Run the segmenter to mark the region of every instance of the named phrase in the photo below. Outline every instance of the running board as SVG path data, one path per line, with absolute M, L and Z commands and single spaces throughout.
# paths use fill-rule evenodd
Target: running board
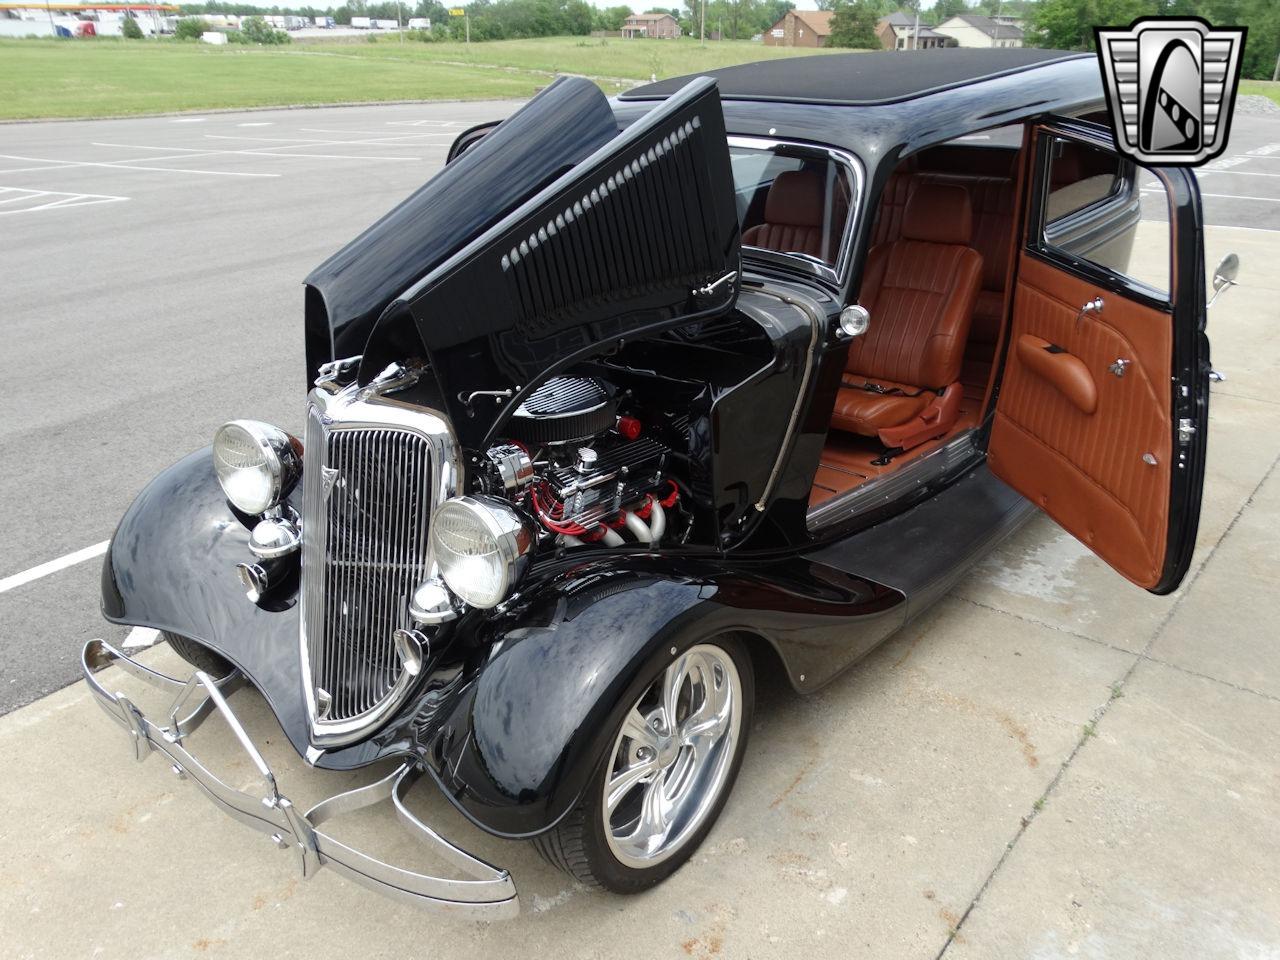
M 899 515 L 805 556 L 809 559 L 898 590 L 907 598 L 906 623 L 939 599 L 980 560 L 1035 514 L 1037 508 L 991 474 L 985 462 L 934 496 Z

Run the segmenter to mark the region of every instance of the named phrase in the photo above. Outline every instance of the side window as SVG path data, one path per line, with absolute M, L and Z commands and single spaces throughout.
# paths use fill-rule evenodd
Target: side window
M 1039 148 L 1047 155 L 1041 222 L 1035 242 L 1049 253 L 1056 253 L 1131 282 L 1152 299 L 1168 300 L 1170 288 L 1171 241 L 1169 229 L 1169 201 L 1162 183 L 1153 173 L 1110 151 L 1052 135 L 1044 135 Z
M 840 268 L 842 254 L 847 252 L 846 240 L 855 194 L 853 171 L 824 151 L 784 144 L 761 147 L 730 143 L 730 155 L 743 245 L 785 254 L 802 255 L 833 270 Z

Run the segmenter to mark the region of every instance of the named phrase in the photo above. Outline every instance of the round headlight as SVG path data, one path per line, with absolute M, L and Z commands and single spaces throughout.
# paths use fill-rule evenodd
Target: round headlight
M 529 553 L 535 541 L 535 530 L 507 502 L 488 496 L 464 496 L 448 500 L 435 510 L 431 522 L 431 540 L 434 558 L 440 569 L 440 574 L 451 591 L 469 605 L 480 608 L 491 608 L 502 602 L 523 573 Z
M 225 495 L 237 509 L 247 514 L 258 515 L 279 504 L 292 490 L 301 474 L 301 444 L 279 428 L 257 421 L 237 420 L 228 422 L 219 428 L 214 437 L 213 454 L 216 473 Z

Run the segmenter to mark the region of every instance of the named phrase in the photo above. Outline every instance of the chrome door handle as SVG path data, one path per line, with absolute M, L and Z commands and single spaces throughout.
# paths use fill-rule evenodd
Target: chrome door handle
M 1086 302 L 1080 309 L 1075 320 L 1077 328 L 1081 320 L 1086 314 L 1095 313 L 1100 313 L 1104 306 L 1104 299 L 1100 296 L 1097 296 Z

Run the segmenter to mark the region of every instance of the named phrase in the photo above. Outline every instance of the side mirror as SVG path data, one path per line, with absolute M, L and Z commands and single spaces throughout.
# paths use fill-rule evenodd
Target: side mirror
M 1206 308 L 1212 305 L 1223 290 L 1236 285 L 1239 268 L 1239 257 L 1233 252 L 1224 257 L 1215 270 L 1212 278 L 1213 294 L 1207 303 Z

